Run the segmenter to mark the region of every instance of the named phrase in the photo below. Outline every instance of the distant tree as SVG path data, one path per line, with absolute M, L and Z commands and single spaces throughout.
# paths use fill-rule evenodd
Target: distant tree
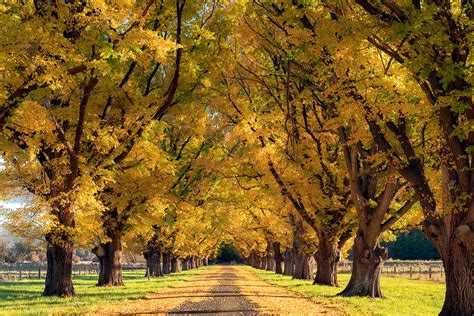
M 1 239 L 0 240 L 0 263 L 4 263 L 5 262 L 8 255 L 8 247 L 9 241 L 7 238 L 3 238 Z
M 440 256 L 439 253 L 432 243 L 423 235 L 419 229 L 413 229 L 411 232 L 401 233 L 395 241 L 381 243 L 389 249 L 389 253 L 391 258 L 395 259 L 408 260 L 439 260 Z
M 220 247 L 217 258 L 216 258 L 218 263 L 225 262 L 230 262 L 234 261 L 241 262 L 241 259 L 242 260 L 240 255 L 236 249 L 232 244 L 225 243 L 220 246 Z

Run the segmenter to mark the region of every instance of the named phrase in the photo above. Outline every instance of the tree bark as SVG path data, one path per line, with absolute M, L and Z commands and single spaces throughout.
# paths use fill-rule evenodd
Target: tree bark
M 157 245 L 152 243 L 148 243 L 148 248 L 146 252 L 144 254 L 145 260 L 146 258 L 147 274 L 148 272 L 150 277 L 156 277 L 163 276 L 161 268 L 161 253 L 158 246 Z
M 180 262 L 179 258 L 174 255 L 171 258 L 171 272 L 174 273 L 180 272 Z
M 171 272 L 171 257 L 170 253 L 166 252 L 164 253 L 163 254 L 163 264 L 162 271 L 164 275 L 172 273 Z
M 275 267 L 274 252 L 272 243 L 269 241 L 268 240 L 267 245 L 266 254 L 264 259 L 265 261 L 265 270 L 270 271 L 275 271 Z
M 313 284 L 317 284 L 326 285 L 337 287 L 338 286 L 337 275 L 337 265 L 340 259 L 340 251 L 336 242 L 331 240 L 325 240 L 320 237 L 318 244 L 318 249 L 315 255 L 316 265 L 317 263 L 317 269 L 315 278 Z
M 310 256 L 306 254 L 301 254 L 295 257 L 295 265 L 293 273 L 293 278 L 295 279 L 299 279 L 308 280 L 312 279 L 312 272 L 310 260 Z
M 110 240 L 109 242 L 102 244 L 95 248 L 93 251 L 99 259 L 100 269 L 99 275 L 98 286 L 123 286 L 121 259 L 122 257 L 122 246 L 121 239 L 122 237 L 120 232 L 115 232 L 109 235 Z
M 266 268 L 266 259 L 265 261 L 263 256 L 258 255 L 257 259 L 258 261 L 258 269 L 265 270 Z
M 43 296 L 51 296 L 70 297 L 75 295 L 72 281 L 72 268 L 73 246 L 72 240 L 65 234 L 51 232 L 46 237 L 47 243 L 47 271 L 44 291 Z M 59 243 L 52 243 L 58 237 L 62 238 Z
M 185 257 L 187 258 L 184 258 L 182 268 L 183 271 L 186 271 L 190 269 L 189 264 L 189 257 Z
M 267 254 L 265 259 L 266 265 L 265 269 L 268 271 L 275 271 L 275 262 L 274 258 L 272 254 Z
M 208 258 L 204 258 L 203 264 L 204 266 L 208 266 L 209 265 Z
M 278 274 L 282 274 L 283 270 L 282 269 L 282 265 L 283 257 L 281 253 L 280 244 L 279 242 L 274 242 L 273 245 L 274 254 L 275 264 L 275 272 Z
M 380 274 L 383 261 L 387 258 L 387 250 L 380 246 L 378 241 L 373 248 L 366 242 L 360 230 L 354 242 L 354 255 L 351 279 L 345 289 L 337 295 L 346 296 L 356 296 L 383 297 L 380 287 Z
M 315 269 L 315 261 L 314 256 L 307 255 L 306 257 L 307 259 L 305 260 L 303 269 L 304 269 L 303 275 L 304 279 L 311 280 L 313 279 L 313 273 Z
M 303 238 L 304 230 L 302 222 L 298 220 L 294 222 L 293 243 L 294 268 L 293 273 L 293 278 L 298 279 L 312 279 L 312 276 L 308 274 L 309 257 L 306 252 L 306 248 L 307 244 L 305 239 Z
M 440 315 L 456 315 L 467 316 L 474 315 L 474 310 L 473 267 L 474 239 L 470 230 L 471 234 L 470 239 L 470 244 L 461 242 L 455 237 L 451 241 L 452 244 L 449 247 L 449 253 L 442 257 L 445 271 L 446 283 L 446 291 L 444 304 Z M 466 233 L 469 228 L 465 226 Z
M 445 300 L 440 315 L 474 315 L 474 271 L 473 267 L 474 257 L 474 196 L 471 192 L 471 200 L 466 202 L 461 196 L 468 196 L 468 191 L 461 194 L 458 190 L 461 186 L 459 182 L 459 172 L 449 168 L 448 164 L 441 164 L 441 170 L 442 180 L 441 185 L 443 196 L 443 209 L 452 209 L 451 213 L 442 217 L 436 218 L 428 214 L 434 214 L 435 208 L 429 209 L 429 204 L 425 203 L 425 210 L 424 233 L 435 245 L 441 256 L 445 272 L 445 279 L 446 285 Z M 472 181 L 474 184 L 474 171 L 472 174 Z M 454 210 L 455 205 L 462 210 Z
M 292 249 L 288 249 L 285 253 L 284 264 L 284 270 L 283 274 L 288 276 L 292 276 L 294 272 L 294 258 Z
M 258 268 L 256 252 L 255 251 L 251 251 L 249 258 L 249 265 L 253 267 L 254 268 Z

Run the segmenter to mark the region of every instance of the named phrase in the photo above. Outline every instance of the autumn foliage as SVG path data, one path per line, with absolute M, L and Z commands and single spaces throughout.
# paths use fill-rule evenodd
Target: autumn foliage
M 337 262 L 353 248 L 352 278 L 339 295 L 381 297 L 380 268 L 389 255 L 379 241 L 392 238 L 397 232 L 419 226 L 438 249 L 446 272 L 446 296 L 442 315 L 473 315 L 474 193 L 474 107 L 472 97 L 472 3 L 465 1 L 329 1 L 204 0 L 34 1 L 0 3 L 0 133 L 2 199 L 27 196 L 24 208 L 4 211 L 9 229 L 24 237 L 41 238 L 46 245 L 48 268 L 44 295 L 74 296 L 71 274 L 73 249 L 91 249 L 101 263 L 98 285 L 123 286 L 121 267 L 123 248 L 144 253 L 151 278 L 206 264 L 222 244 L 234 244 L 249 265 L 304 279 L 313 278 L 312 269 L 317 266 L 314 283 L 337 286 Z

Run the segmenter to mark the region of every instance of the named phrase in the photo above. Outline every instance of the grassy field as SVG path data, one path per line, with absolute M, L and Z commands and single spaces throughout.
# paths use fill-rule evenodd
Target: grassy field
M 40 296 L 44 286 L 44 280 L 26 280 L 10 282 L 0 282 L 0 315 L 19 315 L 32 314 L 37 315 L 67 313 L 83 313 L 100 309 L 100 307 L 118 301 L 139 299 L 144 298 L 146 293 L 158 291 L 163 288 L 168 287 L 187 280 L 191 277 L 204 271 L 207 267 L 191 270 L 154 279 L 148 282 L 144 275 L 144 271 L 124 271 L 124 281 L 126 285 L 123 287 L 98 287 L 94 285 L 97 283 L 97 275 L 77 276 L 73 280 L 77 297 L 64 299 L 52 297 L 46 297 Z
M 256 269 L 249 267 L 245 267 L 256 274 L 264 280 L 272 284 L 283 286 L 312 298 L 316 301 L 329 307 L 333 308 L 342 314 L 361 315 L 437 315 L 441 309 L 444 299 L 445 285 L 439 282 L 419 280 L 413 280 L 397 277 L 392 277 L 382 276 L 381 283 L 382 292 L 386 298 L 382 299 L 374 299 L 362 297 L 353 297 L 349 298 L 335 297 L 336 294 L 342 290 L 349 280 L 350 274 L 346 273 L 338 275 L 340 288 L 336 288 L 325 286 L 312 285 L 312 281 L 294 280 L 289 276 L 276 275 L 275 273 Z

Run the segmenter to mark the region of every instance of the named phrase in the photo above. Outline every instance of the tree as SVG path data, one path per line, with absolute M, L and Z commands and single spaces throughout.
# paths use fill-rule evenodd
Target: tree
M 472 171 L 474 132 L 468 126 L 473 120 L 472 85 L 470 49 L 472 45 L 472 37 L 469 30 L 472 26 L 472 3 L 465 1 L 415 1 L 398 4 L 390 2 L 377 3 L 373 1 L 357 0 L 358 8 L 349 14 L 365 18 L 359 30 L 371 45 L 388 56 L 385 74 L 390 75 L 391 64 L 396 63 L 410 74 L 418 85 L 425 98 L 427 113 L 432 114 L 437 118 L 433 132 L 435 138 L 443 140 L 443 148 L 436 151 L 433 157 L 418 149 L 416 144 L 420 135 L 424 144 L 426 125 L 418 134 L 410 133 L 411 123 L 402 102 L 396 107 L 401 113 L 401 117 L 382 116 L 379 110 L 373 108 L 367 109 L 367 121 L 374 139 L 396 169 L 413 187 L 422 207 L 425 218 L 423 226 L 425 234 L 436 246 L 441 255 L 446 273 L 446 295 L 441 315 L 468 315 L 473 313 L 473 289 L 470 283 L 474 233 L 472 228 L 474 209 L 473 181 L 474 175 Z M 429 175 L 430 169 L 433 165 L 441 176 L 441 181 Z M 342 17 L 342 8 L 330 5 L 332 12 Z M 442 198 L 437 198 L 437 187 L 442 189 Z
M 72 253 L 77 205 L 87 199 L 93 200 L 98 187 L 96 181 L 114 160 L 119 159 L 130 150 L 133 138 L 139 137 L 152 118 L 160 116 L 170 105 L 171 101 L 165 98 L 163 102 L 141 102 L 137 109 L 124 88 L 136 68 L 149 69 L 154 64 L 168 63 L 168 53 L 176 48 L 176 64 L 179 64 L 181 48 L 157 33 L 145 22 L 155 1 L 136 6 L 133 2 L 100 7 L 85 3 L 39 2 L 20 4 L 10 4 L 2 9 L 2 20 L 8 21 L 2 29 L 4 43 L 9 49 L 2 52 L 2 59 L 9 60 L 5 65 L 8 81 L 2 87 L 2 116 L 3 136 L 10 142 L 3 147 L 6 168 L 15 173 L 11 183 L 13 187 L 23 187 L 43 200 L 52 215 L 49 227 L 46 233 L 48 267 L 44 295 L 73 296 L 74 292 L 71 277 Z M 22 58 L 10 58 L 11 54 L 22 50 L 25 46 L 30 48 Z M 112 91 L 105 103 L 98 91 Z M 12 29 L 19 34 L 11 34 Z

